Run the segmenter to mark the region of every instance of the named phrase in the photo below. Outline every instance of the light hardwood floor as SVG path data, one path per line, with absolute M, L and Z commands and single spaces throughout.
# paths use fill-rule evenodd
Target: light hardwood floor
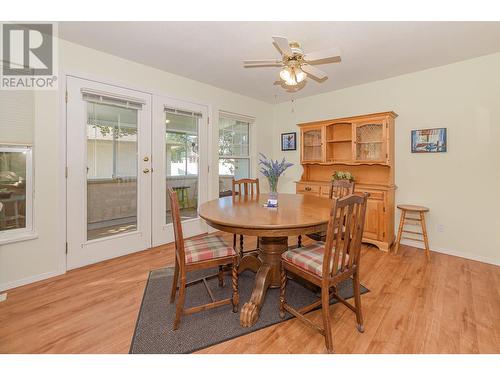
M 365 321 L 365 333 L 361 334 L 356 330 L 354 314 L 339 304 L 332 307 L 333 334 L 336 353 L 500 353 L 500 267 L 432 252 L 432 260 L 428 264 L 421 250 L 402 246 L 398 255 L 384 253 L 371 246 L 363 246 L 361 266 L 361 282 L 372 291 L 361 296 Z M 173 260 L 172 244 L 71 271 L 64 275 L 8 291 L 8 301 L 0 303 L 0 353 L 128 353 L 143 292 L 149 271 L 171 265 Z M 202 353 L 324 353 L 323 337 L 295 319 L 204 349 Z M 245 237 L 248 248 L 256 245 L 253 239 Z M 320 318 L 319 311 L 309 315 L 317 322 Z M 225 238 L 232 244 L 232 234 Z M 166 285 L 166 299 L 170 287 Z

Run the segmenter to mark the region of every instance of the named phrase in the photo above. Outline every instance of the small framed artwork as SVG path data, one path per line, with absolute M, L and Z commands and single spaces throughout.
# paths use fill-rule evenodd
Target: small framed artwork
M 447 128 L 434 128 L 432 129 L 420 129 L 411 131 L 411 153 L 432 153 L 447 152 Z
M 281 150 L 283 151 L 287 151 L 296 150 L 297 145 L 296 142 L 296 132 L 293 132 L 289 133 L 282 133 L 281 136 Z

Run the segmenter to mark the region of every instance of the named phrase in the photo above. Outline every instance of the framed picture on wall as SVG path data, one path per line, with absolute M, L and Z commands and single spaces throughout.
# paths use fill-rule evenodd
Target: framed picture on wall
M 289 133 L 282 133 L 281 136 L 281 150 L 283 151 L 287 151 L 296 150 L 297 145 L 296 142 L 296 132 L 293 132 Z
M 434 128 L 432 129 L 420 129 L 411 131 L 411 153 L 430 153 L 447 152 L 447 128 Z

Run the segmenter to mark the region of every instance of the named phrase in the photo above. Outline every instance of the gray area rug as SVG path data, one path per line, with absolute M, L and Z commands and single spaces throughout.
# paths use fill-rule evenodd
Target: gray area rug
M 279 289 L 269 289 L 257 323 L 253 326 L 248 328 L 241 327 L 239 321 L 239 313 L 233 313 L 231 304 L 182 317 L 179 329 L 173 332 L 172 327 L 175 314 L 175 304 L 169 303 L 173 272 L 172 267 L 157 270 L 151 271 L 145 290 L 130 349 L 131 354 L 161 353 L 168 354 L 190 353 L 275 324 L 282 322 L 279 316 Z M 289 280 L 287 286 L 287 302 L 292 306 L 299 308 L 307 305 L 317 300 L 319 296 L 295 281 Z M 210 302 L 210 299 L 202 282 L 187 288 L 185 306 L 189 307 Z M 255 274 L 249 271 L 240 274 L 239 281 L 240 307 L 249 300 L 254 283 Z M 217 278 L 211 279 L 208 283 L 216 299 L 228 298 L 231 294 L 231 279 L 229 273 L 225 277 L 225 284 L 224 288 L 219 288 Z M 340 295 L 346 299 L 353 297 L 352 284 L 351 280 L 346 280 L 337 287 Z M 204 270 L 188 274 L 188 281 L 207 275 L 214 274 L 217 270 Z M 365 294 L 369 290 L 362 286 L 360 291 Z M 287 312 L 286 320 L 292 318 Z M 337 303 L 336 299 L 332 300 L 332 304 Z M 310 334 L 318 334 L 312 330 Z

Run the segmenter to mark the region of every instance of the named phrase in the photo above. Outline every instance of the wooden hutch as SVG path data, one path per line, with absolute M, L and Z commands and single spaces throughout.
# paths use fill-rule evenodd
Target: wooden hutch
M 324 196 L 328 197 L 331 178 L 334 171 L 348 171 L 353 175 L 356 185 L 354 189 L 358 192 L 367 192 L 371 195 L 368 199 L 363 241 L 376 245 L 380 250 L 388 251 L 394 241 L 395 190 L 394 169 L 394 128 L 396 115 L 393 111 L 345 118 L 335 119 L 299 124 L 301 141 L 301 164 L 304 170 L 300 181 L 296 182 L 296 193 Z

